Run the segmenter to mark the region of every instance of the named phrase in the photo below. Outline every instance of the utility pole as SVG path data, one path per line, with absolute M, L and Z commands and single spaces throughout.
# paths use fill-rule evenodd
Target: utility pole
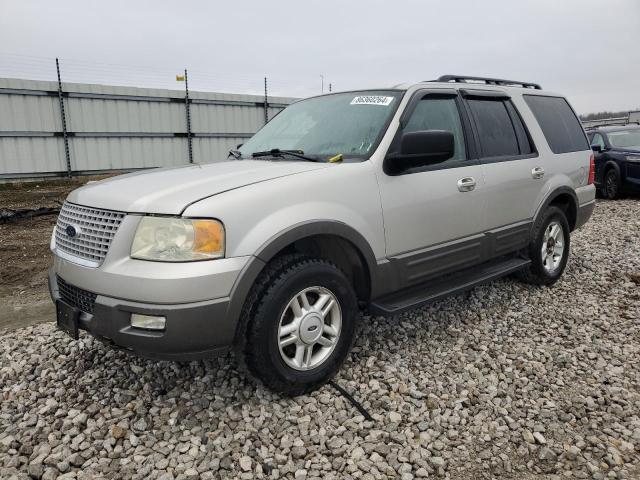
M 321 78 L 321 93 L 324 93 L 324 75 L 321 74 L 320 76 Z
M 331 94 L 332 90 L 332 83 L 329 83 L 329 91 Z

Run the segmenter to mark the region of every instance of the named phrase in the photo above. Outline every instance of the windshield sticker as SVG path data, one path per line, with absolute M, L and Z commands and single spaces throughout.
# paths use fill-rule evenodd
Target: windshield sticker
M 388 106 L 392 101 L 395 97 L 385 96 L 357 96 L 349 103 L 352 105 L 373 105 Z

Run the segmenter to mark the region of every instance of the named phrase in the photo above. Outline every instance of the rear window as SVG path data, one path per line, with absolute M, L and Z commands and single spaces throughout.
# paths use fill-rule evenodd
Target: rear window
M 483 157 L 511 156 L 515 156 L 519 154 L 517 136 L 509 116 L 507 109 L 502 101 L 490 100 L 481 100 L 471 99 L 468 103 L 475 117 L 481 144 Z
M 469 99 L 468 104 L 476 121 L 483 157 L 515 157 L 521 155 L 531 154 L 533 149 L 526 131 L 518 114 L 510 101 L 501 99 L 480 98 L 482 99 Z
M 523 95 L 524 98 L 537 120 L 553 153 L 559 154 L 578 151 L 589 150 L 589 145 L 584 132 L 575 114 L 565 99 L 560 97 L 555 97 L 535 95 Z

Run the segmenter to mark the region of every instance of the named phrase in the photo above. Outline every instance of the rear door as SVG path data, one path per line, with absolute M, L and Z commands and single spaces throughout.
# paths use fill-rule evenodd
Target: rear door
M 467 89 L 462 91 L 466 105 L 473 123 L 485 182 L 485 195 L 487 204 L 486 229 L 490 237 L 490 256 L 497 256 L 509 253 L 523 247 L 527 243 L 530 223 L 537 201 L 544 185 L 544 167 L 518 111 L 509 95 L 502 91 L 495 91 Z

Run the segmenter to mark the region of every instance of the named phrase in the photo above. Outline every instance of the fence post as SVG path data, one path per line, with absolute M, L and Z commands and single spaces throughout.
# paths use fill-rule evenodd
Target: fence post
M 67 172 L 67 176 L 70 178 L 72 177 L 72 173 L 69 148 L 67 131 L 65 110 L 64 106 L 63 95 L 59 62 L 59 58 L 56 58 L 56 65 L 58 85 L 58 93 L 60 110 L 62 125 L 63 133 L 63 137 L 65 152 Z
M 188 73 L 186 68 L 184 72 L 185 82 L 185 95 L 186 117 L 187 136 L 188 144 L 188 151 L 189 163 L 193 163 L 192 137 L 191 128 L 190 105 L 188 85 Z
M 269 119 L 268 110 L 268 98 L 267 81 L 267 77 L 264 77 L 264 110 L 265 124 L 268 123 Z

